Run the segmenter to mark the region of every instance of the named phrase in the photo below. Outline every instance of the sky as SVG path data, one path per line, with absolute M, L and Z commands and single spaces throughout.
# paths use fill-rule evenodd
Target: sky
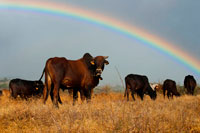
M 196 74 L 170 57 L 163 54 L 163 53 L 145 45 L 139 41 L 108 29 L 104 27 L 98 26 L 82 21 L 70 18 L 53 16 L 45 14 L 24 12 L 9 10 L 0 10 L 0 78 L 8 77 L 9 78 L 20 78 L 30 80 L 37 80 L 41 75 L 47 59 L 53 57 L 64 57 L 71 60 L 76 60 L 82 57 L 85 53 L 89 52 L 93 57 L 100 55 L 109 56 L 108 60 L 110 64 L 106 66 L 102 75 L 104 81 L 100 81 L 100 85 L 121 85 L 121 82 L 116 70 L 117 68 L 122 78 L 131 73 L 145 75 L 148 77 L 150 82 L 162 82 L 166 79 L 174 79 L 178 84 L 183 85 L 184 77 L 189 74 Z M 168 41 L 177 46 L 184 51 L 198 60 L 200 60 L 200 41 L 199 37 L 200 33 L 200 7 L 200 1 L 196 0 L 191 1 L 185 0 L 168 0 L 164 1 L 158 0 L 128 0 L 124 1 L 120 0 L 65 0 L 48 0 L 47 2 L 53 2 L 64 5 L 70 5 L 77 8 L 100 14 L 104 16 L 116 19 L 142 29 L 153 35 Z M 199 84 L 200 75 L 194 75 Z M 45 2 L 44 0 L 37 0 L 40 1 Z

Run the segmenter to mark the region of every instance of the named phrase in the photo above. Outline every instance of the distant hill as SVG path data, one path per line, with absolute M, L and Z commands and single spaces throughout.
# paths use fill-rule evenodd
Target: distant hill
M 8 88 L 8 86 L 10 79 L 6 78 L 2 78 L 1 80 L 0 78 L 0 89 L 7 88 Z

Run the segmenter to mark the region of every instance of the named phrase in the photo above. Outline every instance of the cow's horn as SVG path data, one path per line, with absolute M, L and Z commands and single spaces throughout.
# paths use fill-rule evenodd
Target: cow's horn
M 106 59 L 110 56 L 104 56 L 104 59 Z

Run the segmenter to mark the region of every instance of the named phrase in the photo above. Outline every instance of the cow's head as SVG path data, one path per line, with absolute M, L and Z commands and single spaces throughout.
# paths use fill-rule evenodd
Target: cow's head
M 35 92 L 39 95 L 41 95 L 43 93 L 44 85 L 42 81 L 40 79 L 39 81 L 35 81 Z
M 155 100 L 157 96 L 156 89 L 152 89 L 150 85 L 147 89 L 147 93 L 151 98 L 151 99 Z
M 101 76 L 102 73 L 104 69 L 104 65 L 108 65 L 109 63 L 106 59 L 109 57 L 107 56 L 98 56 L 94 58 L 93 57 L 93 61 L 92 59 L 90 63 L 92 63 L 90 64 L 94 66 L 95 70 L 95 76 Z

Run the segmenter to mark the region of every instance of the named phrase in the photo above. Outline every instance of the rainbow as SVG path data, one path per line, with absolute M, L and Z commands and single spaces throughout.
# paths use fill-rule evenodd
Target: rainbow
M 155 36 L 140 28 L 138 28 L 126 23 L 119 20 L 104 16 L 100 14 L 82 9 L 77 7 L 73 7 L 72 5 L 52 3 L 50 2 L 41 2 L 33 0 L 32 1 L 26 0 L 27 1 L 19 0 L 0 0 L 0 10 L 9 10 L 30 12 L 46 14 L 56 16 L 72 18 L 83 21 L 91 23 L 105 28 L 122 34 L 123 35 L 140 41 L 145 45 L 149 47 L 153 48 L 175 60 L 179 63 L 186 67 L 195 74 L 200 76 L 200 61 L 191 56 L 187 53 L 174 45 L 160 38 Z

